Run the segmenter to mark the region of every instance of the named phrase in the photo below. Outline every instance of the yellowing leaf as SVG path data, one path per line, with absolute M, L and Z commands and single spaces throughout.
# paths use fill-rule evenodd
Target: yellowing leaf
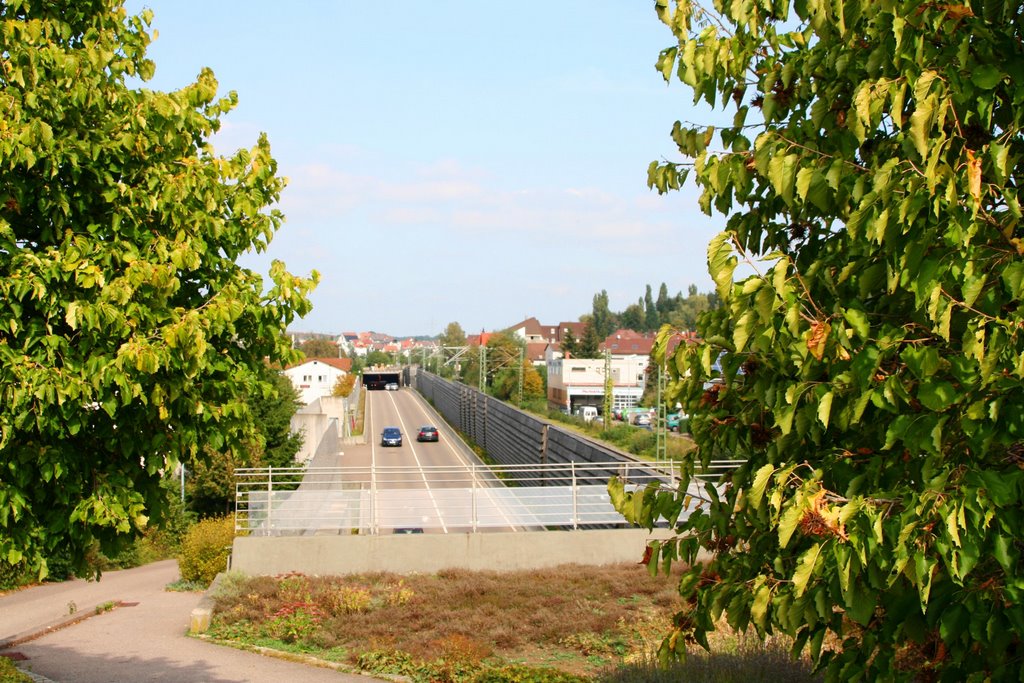
M 981 170 L 981 158 L 975 156 L 972 150 L 968 149 L 967 152 L 968 161 L 967 165 L 969 192 L 975 201 L 979 201 L 981 194 L 981 181 L 982 177 Z
M 823 358 L 828 336 L 831 330 L 831 326 L 827 322 L 815 321 L 812 325 L 806 343 L 808 349 L 814 358 L 820 361 Z

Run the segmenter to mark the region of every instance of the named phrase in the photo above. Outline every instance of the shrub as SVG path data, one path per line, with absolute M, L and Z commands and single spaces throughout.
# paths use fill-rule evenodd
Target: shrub
M 3 560 L 0 560 L 0 592 L 13 589 L 31 583 L 37 579 L 37 575 L 29 570 L 24 563 L 20 562 L 15 564 L 11 564 Z
M 325 601 L 332 614 L 340 615 L 367 611 L 372 607 L 373 597 L 369 589 L 359 586 L 351 586 L 343 585 L 330 592 Z
M 234 535 L 234 525 L 232 517 L 227 516 L 207 519 L 199 522 L 187 533 L 183 541 L 178 561 L 181 578 L 187 581 L 199 581 L 209 585 L 219 572 L 225 571 Z
M 32 683 L 33 679 L 28 675 L 20 670 L 13 664 L 12 660 L 4 656 L 0 656 L 0 683 Z
M 627 449 L 634 454 L 641 454 L 654 448 L 656 438 L 654 432 L 646 429 L 634 429 L 628 440 Z
M 285 643 L 295 643 L 302 637 L 312 635 L 319 629 L 323 616 L 322 611 L 315 605 L 311 603 L 292 603 L 281 608 L 265 623 L 264 628 L 267 636 L 281 641 Z

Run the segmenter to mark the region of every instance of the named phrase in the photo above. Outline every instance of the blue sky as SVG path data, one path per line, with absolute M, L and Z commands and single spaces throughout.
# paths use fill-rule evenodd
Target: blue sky
M 682 83 L 665 84 L 653 67 L 659 51 L 673 42 L 670 32 L 657 20 L 651 1 L 609 0 L 503 3 L 442 0 L 400 3 L 303 0 L 287 3 L 258 0 L 129 0 L 129 12 L 152 8 L 158 36 L 149 53 L 158 68 L 148 87 L 171 91 L 192 81 L 204 65 L 214 70 L 223 93 L 237 91 L 240 105 L 228 115 L 214 145 L 223 154 L 251 144 L 265 131 L 288 184 L 279 207 L 288 218 L 266 254 L 245 258 L 246 265 L 266 274 L 271 258 L 283 259 L 293 273 L 321 272 L 322 281 L 313 296 L 314 310 L 292 330 L 330 332 L 372 330 L 399 335 L 436 334 L 456 320 L 469 332 L 502 328 L 531 315 L 549 325 L 590 312 L 593 294 L 606 288 L 612 310 L 620 310 L 664 281 L 672 294 L 695 283 L 702 292 L 713 288 L 705 264 L 705 245 L 724 220 L 704 217 L 696 206 L 696 188 L 661 197 L 646 187 L 646 167 L 654 159 L 680 160 L 669 135 L 674 120 L 708 122 Z

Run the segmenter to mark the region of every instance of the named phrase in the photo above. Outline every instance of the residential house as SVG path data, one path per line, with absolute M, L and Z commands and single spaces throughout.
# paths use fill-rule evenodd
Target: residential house
M 337 381 L 351 371 L 352 363 L 351 358 L 310 358 L 298 364 L 285 368 L 284 373 L 299 393 L 299 399 L 305 406 L 320 397 L 330 396 Z
M 511 336 L 519 339 L 528 344 L 535 343 L 548 343 L 554 341 L 557 335 L 557 328 L 546 326 L 542 326 L 536 318 L 531 317 L 504 330 L 504 331 Z

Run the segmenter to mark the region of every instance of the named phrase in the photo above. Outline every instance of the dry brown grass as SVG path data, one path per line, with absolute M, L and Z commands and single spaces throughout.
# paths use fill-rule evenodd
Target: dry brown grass
M 448 668 L 497 661 L 555 668 L 566 673 L 591 676 L 631 662 L 650 661 L 680 604 L 675 577 L 651 577 L 644 566 L 630 564 L 600 567 L 566 566 L 551 569 L 510 572 L 447 570 L 439 573 L 404 576 L 382 573 L 343 576 L 311 577 L 293 574 L 279 577 L 229 577 L 218 592 L 212 632 L 215 636 L 266 645 L 274 639 L 308 651 L 323 651 L 354 663 L 381 653 L 404 653 L 418 663 L 444 662 Z

